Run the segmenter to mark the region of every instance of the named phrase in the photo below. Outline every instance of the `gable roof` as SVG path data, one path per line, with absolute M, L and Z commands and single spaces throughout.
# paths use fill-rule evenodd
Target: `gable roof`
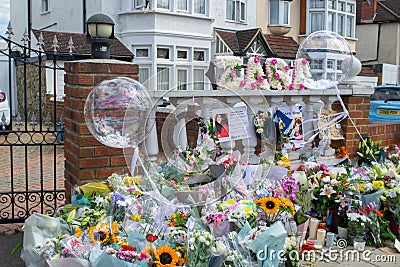
M 75 33 L 61 32 L 48 31 L 40 30 L 32 30 L 36 38 L 39 39 L 40 33 L 42 33 L 44 42 L 43 49 L 46 53 L 53 53 L 53 44 L 54 36 L 57 36 L 58 43 L 57 54 L 69 54 L 68 42 L 69 42 L 71 36 L 73 41 L 73 55 L 82 58 L 90 58 L 91 54 L 91 45 L 87 42 L 86 38 L 86 34 Z M 116 38 L 111 44 L 110 47 L 110 54 L 111 58 L 119 59 L 121 60 L 130 61 L 134 58 L 134 54 L 127 48 Z
M 295 59 L 299 46 L 299 45 L 292 37 L 278 36 L 270 34 L 264 34 L 265 37 L 270 47 L 274 53 L 276 57 L 288 59 Z
M 376 2 L 376 16 L 373 18 L 371 17 L 373 20 L 373 23 L 377 23 L 400 22 L 400 5 L 399 0 L 375 0 Z M 363 23 L 361 19 L 362 9 L 362 3 L 368 0 L 357 0 L 356 12 L 357 10 L 356 19 L 357 23 Z M 370 1 L 372 6 L 372 1 Z
M 234 31 L 230 31 L 217 29 L 216 33 L 223 41 L 232 51 L 235 55 L 242 56 L 246 55 L 247 51 L 256 39 L 260 40 L 264 47 L 266 52 L 268 53 L 268 57 L 277 57 L 289 59 L 295 59 L 298 48 L 298 45 L 295 40 L 291 37 L 286 37 L 271 35 L 263 34 L 261 29 L 257 28 L 253 29 Z

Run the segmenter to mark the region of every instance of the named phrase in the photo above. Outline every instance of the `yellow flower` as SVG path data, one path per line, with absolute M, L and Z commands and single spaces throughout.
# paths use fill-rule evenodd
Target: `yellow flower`
M 125 186 L 129 187 L 133 186 L 133 180 L 131 176 L 128 176 L 124 177 L 124 180 Z
M 129 218 L 133 221 L 140 221 L 141 217 L 139 214 L 134 214 L 136 215 L 133 215 Z
M 141 178 L 139 177 L 135 177 L 134 180 L 135 185 L 136 184 L 140 184 L 141 182 Z
M 83 232 L 80 228 L 76 228 L 75 230 L 75 234 L 77 238 L 80 238 Z
M 174 214 L 171 215 L 171 218 L 174 219 L 178 216 L 174 213 Z
M 115 220 L 112 224 L 112 229 L 111 230 L 113 234 L 120 232 L 119 231 L 118 226 L 118 222 L 116 221 Z
M 358 184 L 358 189 L 362 194 L 365 190 L 365 184 L 361 183 L 362 184 Z
M 372 184 L 373 184 L 373 188 L 377 190 L 382 189 L 380 188 L 384 188 L 384 182 L 382 181 L 373 181 Z
M 272 197 L 264 197 L 266 198 L 262 198 L 255 201 L 255 204 L 260 205 L 260 206 L 266 214 L 276 214 L 279 208 L 279 204 L 278 200 Z
M 106 226 L 105 228 L 103 223 L 98 227 L 94 226 L 89 228 L 89 235 L 93 243 L 99 242 L 102 244 L 106 243 L 109 239 L 110 235 L 109 231 Z
M 157 250 L 155 254 L 156 262 L 156 266 L 159 267 L 171 267 L 176 266 L 179 260 L 179 257 L 176 251 L 170 247 L 168 246 L 162 246 Z

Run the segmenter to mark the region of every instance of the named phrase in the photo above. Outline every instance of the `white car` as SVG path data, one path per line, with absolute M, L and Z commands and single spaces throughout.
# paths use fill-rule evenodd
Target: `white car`
M 10 109 L 8 99 L 6 93 L 0 90 L 0 131 L 4 130 L 3 129 L 3 113 L 5 117 L 5 129 L 9 130 L 11 129 L 10 120 Z

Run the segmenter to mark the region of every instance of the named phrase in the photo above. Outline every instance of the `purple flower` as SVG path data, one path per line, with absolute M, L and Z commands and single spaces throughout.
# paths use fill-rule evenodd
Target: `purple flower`
M 241 80 L 240 83 L 241 88 L 242 87 L 246 86 L 246 80 Z
M 252 90 L 253 89 L 257 89 L 258 87 L 257 82 L 252 82 L 251 85 Z
M 271 61 L 271 65 L 276 65 L 277 64 L 277 60 L 276 59 L 272 59 Z
M 115 205 L 117 201 L 124 201 L 125 199 L 123 195 L 119 193 L 115 192 L 114 193 L 113 192 L 111 196 L 112 198 L 112 204 Z
M 258 82 L 261 83 L 265 80 L 264 79 L 262 76 L 258 76 L 257 79 Z
M 254 57 L 254 62 L 257 63 L 261 62 L 260 61 L 260 58 L 257 56 Z
M 280 77 L 279 73 L 275 72 L 274 75 L 274 76 L 276 79 L 280 79 Z
M 236 78 L 237 74 L 236 76 L 236 71 L 234 70 L 232 70 L 230 74 L 230 75 L 232 78 Z

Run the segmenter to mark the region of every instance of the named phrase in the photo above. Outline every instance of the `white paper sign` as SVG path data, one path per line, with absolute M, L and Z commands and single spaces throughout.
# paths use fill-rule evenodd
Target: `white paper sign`
M 276 166 L 272 166 L 267 176 L 267 179 L 273 180 L 277 180 L 279 181 L 285 176 L 288 174 L 288 169 L 287 169 L 283 167 Z
M 244 182 L 246 186 L 248 186 L 253 183 L 254 180 L 261 180 L 262 172 L 262 166 L 260 165 L 245 165 L 241 167 L 244 171 L 245 175 L 243 179 Z
M 216 136 L 219 140 L 221 142 L 232 140 L 237 140 L 249 138 L 250 136 L 249 132 L 250 132 L 247 110 L 247 106 L 241 106 L 237 107 L 218 109 L 213 110 L 214 127 L 216 128 Z

